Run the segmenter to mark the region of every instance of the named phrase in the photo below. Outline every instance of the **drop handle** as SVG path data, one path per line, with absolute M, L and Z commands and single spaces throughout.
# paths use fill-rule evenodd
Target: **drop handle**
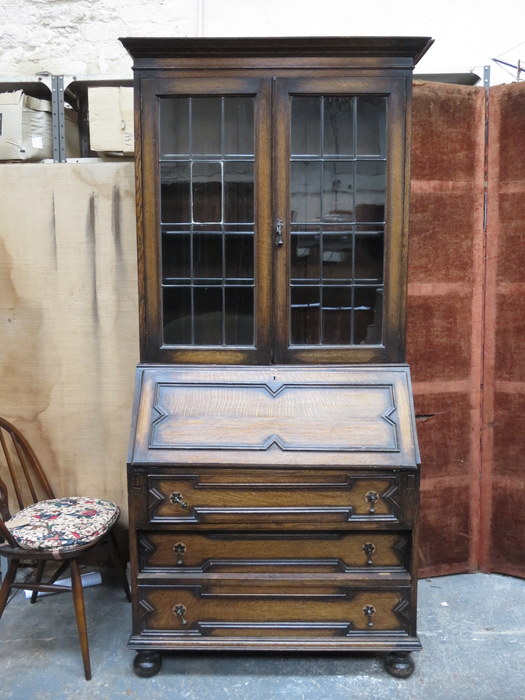
M 184 561 L 183 560 L 184 555 L 186 552 L 186 546 L 183 542 L 179 542 L 173 545 L 173 551 L 177 556 L 177 565 L 183 565 Z
M 171 503 L 175 505 L 177 504 L 181 506 L 183 508 L 187 508 L 188 503 L 184 501 L 183 495 L 179 492 L 174 492 L 170 495 L 169 499 Z
M 281 219 L 277 219 L 275 226 L 275 246 L 282 246 L 284 243 L 283 235 L 284 221 Z
M 179 617 L 182 625 L 186 625 L 187 624 L 187 620 L 185 618 L 186 611 L 186 607 L 182 604 L 178 604 L 174 606 L 173 611 L 176 616 Z
M 373 491 L 371 491 L 366 494 L 366 500 L 369 505 L 369 514 L 375 514 L 375 505 L 378 500 L 379 500 L 379 496 L 377 492 Z
M 374 544 L 369 542 L 368 542 L 363 545 L 362 549 L 365 554 L 367 558 L 367 565 L 372 565 L 373 563 L 373 558 L 372 558 L 376 548 Z
M 375 607 L 372 605 L 366 605 L 363 609 L 363 613 L 367 619 L 367 626 L 369 627 L 373 627 L 374 623 L 372 619 L 373 615 L 375 615 L 376 611 Z

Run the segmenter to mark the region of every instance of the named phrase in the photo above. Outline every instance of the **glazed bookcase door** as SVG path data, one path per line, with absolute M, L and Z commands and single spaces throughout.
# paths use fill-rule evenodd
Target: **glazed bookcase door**
M 401 79 L 292 78 L 277 80 L 274 93 L 274 121 L 276 138 L 274 149 L 274 218 L 282 232 L 282 244 L 276 245 L 276 277 L 283 282 L 276 287 L 276 362 L 390 362 L 403 360 L 404 296 L 403 274 L 405 255 L 403 228 L 404 202 L 403 178 L 405 158 L 405 82 Z
M 270 218 L 269 152 L 270 104 L 268 83 L 257 79 L 204 79 L 146 80 L 142 84 L 143 226 L 139 234 L 142 303 L 142 357 L 148 361 L 224 363 L 266 363 L 269 358 L 271 279 L 269 272 Z
M 146 79 L 142 81 L 142 225 L 139 229 L 142 361 L 227 364 L 398 362 L 404 359 L 404 330 L 406 257 L 404 228 L 405 212 L 405 124 L 406 84 L 404 78 L 210 78 Z

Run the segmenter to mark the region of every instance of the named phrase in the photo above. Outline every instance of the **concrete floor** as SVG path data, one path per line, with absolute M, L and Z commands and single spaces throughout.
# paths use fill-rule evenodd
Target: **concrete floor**
M 49 596 L 32 607 L 19 591 L 8 605 L 0 624 L 0 697 L 16 699 L 125 698 L 213 700 L 259 698 L 335 700 L 352 698 L 450 700 L 525 700 L 525 581 L 504 576 L 479 574 L 450 576 L 420 581 L 419 632 L 424 651 L 414 653 L 416 672 L 407 680 L 394 679 L 383 671 L 381 658 L 367 655 L 237 654 L 165 654 L 161 671 L 157 676 L 147 679 L 138 678 L 131 669 L 134 653 L 126 649 L 130 626 L 130 608 L 111 571 L 103 570 L 103 584 L 85 589 L 93 678 L 89 683 L 84 680 L 70 595 Z

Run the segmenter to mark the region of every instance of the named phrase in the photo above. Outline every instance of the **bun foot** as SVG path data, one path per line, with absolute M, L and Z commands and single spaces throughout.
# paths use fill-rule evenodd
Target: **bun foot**
M 139 651 L 136 656 L 133 662 L 133 669 L 136 675 L 142 677 L 151 677 L 155 675 L 160 671 L 162 664 L 162 658 L 160 653 L 156 651 Z
M 393 652 L 386 656 L 384 663 L 385 669 L 390 675 L 399 678 L 408 678 L 414 672 L 415 664 L 409 652 Z

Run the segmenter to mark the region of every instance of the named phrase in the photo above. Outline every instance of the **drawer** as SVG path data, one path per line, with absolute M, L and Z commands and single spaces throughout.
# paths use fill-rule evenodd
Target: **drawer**
M 284 470 L 185 469 L 151 472 L 145 478 L 148 493 L 146 523 L 238 523 L 246 527 L 254 523 L 314 523 L 319 526 L 324 523 L 375 522 L 395 523 L 412 520 L 416 491 L 416 474 L 396 471 L 365 473 L 342 470 Z
M 160 633 L 174 637 L 254 637 L 321 638 L 325 637 L 350 638 L 364 634 L 373 635 L 383 632 L 408 632 L 410 628 L 410 592 L 408 588 L 381 590 L 353 589 L 344 585 L 304 583 L 291 581 L 259 581 L 255 583 L 246 580 L 244 585 L 228 582 L 203 582 L 199 585 L 190 585 L 154 587 L 141 586 L 138 593 L 140 633 Z
M 361 572 L 377 570 L 386 571 L 407 571 L 410 534 L 402 532 L 389 533 L 376 530 L 351 532 L 260 532 L 252 533 L 213 531 L 142 532 L 138 534 L 139 567 L 141 572 L 173 571 L 178 572 L 248 572 L 338 573 Z

